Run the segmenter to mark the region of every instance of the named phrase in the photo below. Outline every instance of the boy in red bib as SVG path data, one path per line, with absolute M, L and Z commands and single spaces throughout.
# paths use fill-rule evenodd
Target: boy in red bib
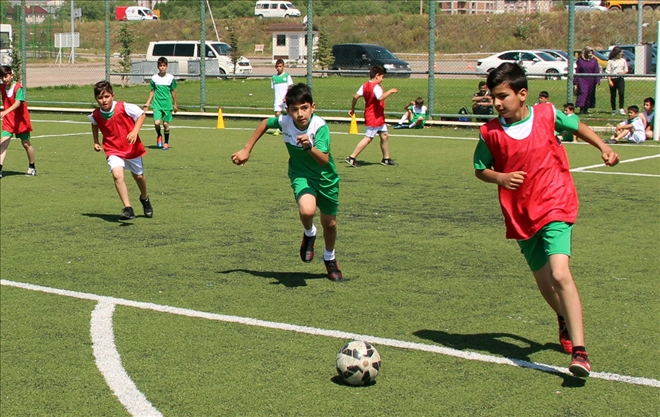
M 95 151 L 99 152 L 102 148 L 106 153 L 108 165 L 113 176 L 115 186 L 124 207 L 120 220 L 128 220 L 136 217 L 129 198 L 127 187 L 124 180 L 124 169 L 129 168 L 141 192 L 140 198 L 143 208 L 145 217 L 149 218 L 153 217 L 153 209 L 150 202 L 143 168 L 142 157 L 146 151 L 139 137 L 139 131 L 146 117 L 145 113 L 139 106 L 128 103 L 114 101 L 114 94 L 111 84 L 106 81 L 100 81 L 94 85 L 94 95 L 99 107 L 92 114 L 88 116 L 92 124 L 92 131 Z M 103 136 L 103 147 L 99 142 L 99 130 Z
M 357 168 L 359 165 L 356 161 L 357 157 L 372 140 L 377 133 L 380 138 L 380 144 L 382 155 L 381 165 L 390 166 L 397 164 L 390 157 L 389 151 L 388 132 L 384 113 L 385 101 L 390 95 L 399 92 L 395 87 L 384 93 L 381 84 L 385 77 L 386 73 L 386 69 L 379 65 L 374 65 L 370 71 L 370 80 L 362 85 L 353 97 L 352 101 L 351 110 L 348 112 L 352 117 L 355 113 L 355 106 L 360 97 L 363 97 L 365 101 L 365 107 L 364 114 L 366 129 L 365 137 L 359 142 L 351 155 L 345 159 L 350 166 Z
M 586 125 L 557 111 L 551 104 L 538 104 L 532 107 L 526 104 L 528 92 L 526 74 L 517 64 L 505 63 L 489 74 L 487 83 L 494 100 L 494 105 L 500 117 L 480 126 L 480 139 L 474 154 L 475 176 L 483 181 L 498 184 L 500 204 L 505 220 L 507 238 L 517 240 L 535 278 L 538 288 L 546 301 L 558 316 L 560 344 L 566 353 L 573 354 L 569 370 L 576 376 L 585 377 L 589 375 L 591 367 L 585 347 L 581 304 L 578 292 L 570 270 L 571 240 L 572 228 L 577 216 L 578 202 L 576 191 L 569 169 L 569 164 L 562 142 L 556 139 L 554 132 L 567 130 L 600 150 L 605 164 L 612 167 L 619 162 L 619 156 Z
M 30 142 L 30 134 L 32 128 L 26 101 L 25 100 L 25 92 L 21 84 L 13 81 L 13 72 L 10 66 L 0 66 L 0 76 L 3 86 L 0 87 L 3 109 L 0 113 L 0 119 L 2 123 L 0 138 L 0 179 L 2 176 L 2 168 L 6 156 L 6 152 L 13 134 L 20 140 L 27 154 L 29 165 L 26 176 L 36 176 L 35 158 L 34 149 Z

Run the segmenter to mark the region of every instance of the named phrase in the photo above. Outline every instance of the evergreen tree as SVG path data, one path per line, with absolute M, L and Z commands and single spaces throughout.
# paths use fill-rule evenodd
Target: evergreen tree
M 119 52 L 121 60 L 119 64 L 120 68 L 120 72 L 125 73 L 130 73 L 132 70 L 132 63 L 131 59 L 132 49 L 132 45 L 134 41 L 134 36 L 128 28 L 128 23 L 124 22 L 120 24 L 119 38 L 120 48 Z M 122 86 L 125 86 L 129 78 L 128 76 L 122 76 Z
M 13 31 L 11 43 L 12 47 L 10 56 L 11 58 L 11 65 L 12 71 L 14 75 L 14 81 L 21 82 L 22 68 L 22 64 L 20 50 L 22 49 L 17 41 L 17 33 Z
M 316 59 L 321 69 L 324 70 L 328 68 L 334 61 L 334 57 L 332 53 L 331 47 L 328 42 L 328 36 L 327 32 L 324 28 L 320 28 L 319 31 L 316 55 Z M 321 75 L 326 77 L 326 74 Z

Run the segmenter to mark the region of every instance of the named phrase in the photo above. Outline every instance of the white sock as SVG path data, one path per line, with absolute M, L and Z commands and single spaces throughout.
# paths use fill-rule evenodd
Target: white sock
M 313 224 L 311 229 L 306 229 L 304 230 L 304 234 L 309 237 L 316 236 L 317 232 L 317 229 L 315 225 Z
M 328 251 L 324 246 L 324 254 L 323 259 L 327 261 L 336 259 L 335 258 L 335 252 L 334 248 L 332 252 Z
M 404 117 L 403 115 L 399 122 L 399 124 L 405 124 L 407 122 L 407 118 L 405 114 Z

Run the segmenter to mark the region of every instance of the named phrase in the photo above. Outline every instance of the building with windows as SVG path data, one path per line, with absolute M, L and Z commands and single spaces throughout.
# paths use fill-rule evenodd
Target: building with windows
M 555 0 L 490 0 L 468 1 L 447 1 L 439 0 L 438 5 L 441 13 L 454 14 L 477 14 L 500 13 L 525 13 L 548 12 L 554 7 Z

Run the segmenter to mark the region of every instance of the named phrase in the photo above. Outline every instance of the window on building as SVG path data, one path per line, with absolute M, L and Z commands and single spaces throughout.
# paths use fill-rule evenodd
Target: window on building
M 286 46 L 286 35 L 277 35 L 276 38 L 276 45 L 279 46 Z

